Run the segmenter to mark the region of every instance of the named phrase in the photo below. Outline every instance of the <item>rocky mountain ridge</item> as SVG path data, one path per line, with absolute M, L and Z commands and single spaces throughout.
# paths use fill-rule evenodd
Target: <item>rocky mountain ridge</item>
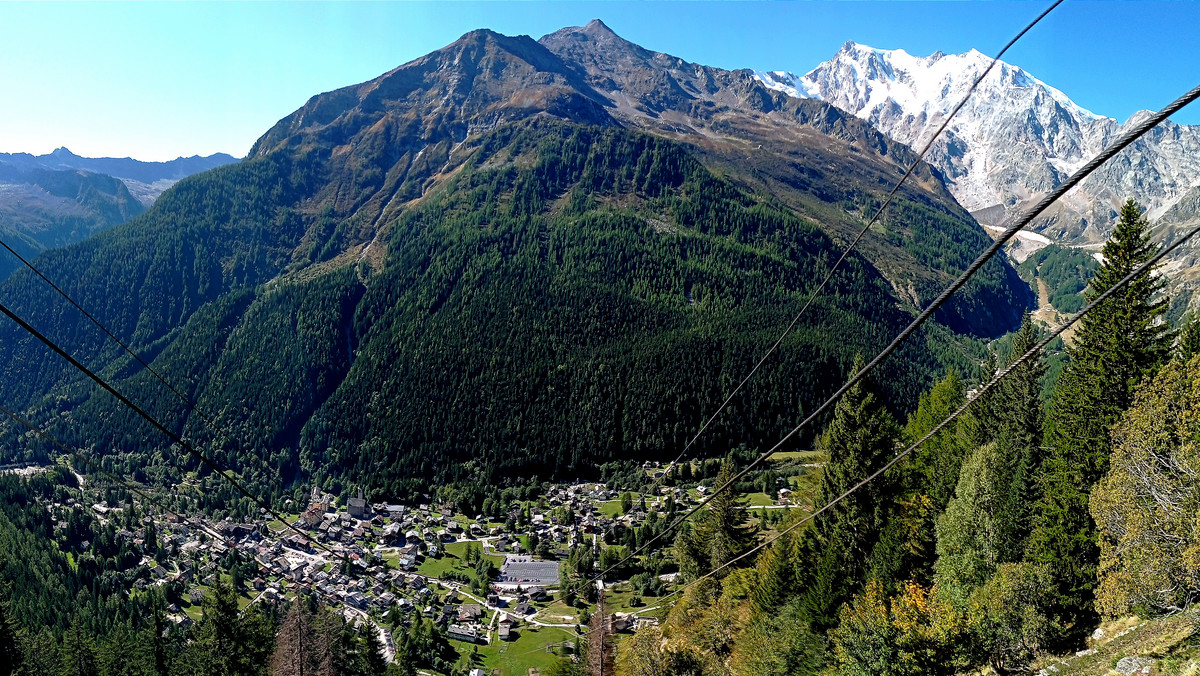
M 623 39 L 598 19 L 582 27 L 563 28 L 536 41 L 527 36 L 508 37 L 486 30 L 471 31 L 453 44 L 397 68 L 373 80 L 312 97 L 303 107 L 280 121 L 256 143 L 249 157 L 264 157 L 277 151 L 328 154 L 328 175 L 334 177 L 318 198 L 344 220 L 336 247 L 374 241 L 383 226 L 451 173 L 476 147 L 475 140 L 488 131 L 514 121 L 546 116 L 581 124 L 627 127 L 683 141 L 724 174 L 766 191 L 793 208 L 809 212 L 813 222 L 843 242 L 860 230 L 867 210 L 916 157 L 910 148 L 826 102 L 794 98 L 765 86 L 752 71 L 715 69 L 643 48 Z M 938 233 L 913 234 L 931 221 L 899 212 L 863 241 L 861 250 L 891 282 L 900 297 L 913 306 L 923 306 L 952 278 L 953 269 L 918 259 L 928 243 L 911 240 L 945 236 L 961 242 L 978 240 L 980 250 L 988 241 L 929 166 L 922 164 L 900 195 L 949 219 Z M 992 288 L 1001 289 L 1005 300 L 970 302 L 971 310 L 958 309 L 957 327 L 993 332 L 1016 324 L 1011 313 L 1020 283 L 1000 267 L 990 271 Z M 844 203 L 832 213 L 813 204 Z

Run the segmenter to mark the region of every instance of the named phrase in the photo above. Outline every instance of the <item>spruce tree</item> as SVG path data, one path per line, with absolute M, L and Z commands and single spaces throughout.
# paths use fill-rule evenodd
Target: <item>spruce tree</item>
M 384 653 L 385 647 L 379 637 L 374 624 L 368 623 L 363 626 L 358 648 L 361 665 L 363 669 L 364 676 L 384 676 L 387 669 L 387 663 Z
M 934 557 L 934 523 L 952 497 L 969 439 L 968 432 L 961 417 L 920 445 L 908 459 L 897 468 L 900 476 L 893 517 L 889 519 L 872 556 L 870 572 L 889 588 L 893 582 L 915 579 L 928 584 Z M 950 370 L 944 379 L 920 397 L 918 408 L 909 418 L 903 432 L 903 443 L 907 446 L 921 439 L 961 406 L 965 400 L 965 388 L 956 371 Z
M 806 611 L 813 625 L 828 627 L 836 621 L 837 608 L 865 582 L 866 566 L 891 510 L 894 491 L 888 477 L 883 476 L 858 490 L 815 518 L 803 537 L 796 571 L 804 593 Z M 895 454 L 899 428 L 875 392 L 874 383 L 868 375 L 849 389 L 836 406 L 833 419 L 818 441 L 818 448 L 829 455 L 816 505 L 827 505 L 884 464 Z M 855 363 L 854 373 L 862 368 L 861 356 Z
M 58 676 L 62 670 L 54 638 L 47 627 L 42 627 L 39 633 L 27 635 L 24 641 L 22 658 L 22 676 Z
M 1040 498 L 1036 505 L 1026 558 L 1049 566 L 1055 579 L 1062 621 L 1079 629 L 1094 620 L 1093 603 L 1098 555 L 1095 528 L 1087 509 L 1089 489 L 1107 470 L 1111 449 L 1109 431 L 1123 410 L 1130 405 L 1134 386 L 1145 376 L 1154 372 L 1169 356 L 1173 336 L 1163 319 L 1168 301 L 1160 296 L 1166 281 L 1153 273 L 1141 276 L 1083 318 L 1068 353 L 1069 361 L 1059 380 L 1046 423 L 1045 445 L 1051 448 L 1042 469 Z M 1156 254 L 1157 246 L 1149 240 L 1149 225 L 1136 203 L 1129 199 L 1122 208 L 1118 224 L 1102 251 L 1104 260 L 1090 284 L 1086 299 L 1090 302 Z
M 69 629 L 64 637 L 60 654 L 61 672 L 64 676 L 99 676 L 95 647 L 94 643 L 90 636 L 76 623 Z
M 781 607 L 792 598 L 795 581 L 792 566 L 792 559 L 796 542 L 794 534 L 790 533 L 780 537 L 758 557 L 757 563 L 758 579 L 751 593 L 751 600 L 755 611 L 761 615 L 769 614 Z
M 916 449 L 905 467 L 906 483 L 929 497 L 935 511 L 941 512 L 952 497 L 964 454 L 964 444 L 957 424 L 951 424 Z M 950 370 L 944 379 L 936 384 L 930 391 L 921 395 L 917 409 L 909 418 L 904 430 L 905 443 L 913 443 L 923 437 L 962 405 L 965 400 L 965 388 L 956 371 Z
M 996 442 L 1005 463 L 1002 492 L 999 496 L 998 525 L 1006 531 L 1002 536 L 1006 548 L 1022 549 L 1032 520 L 1032 507 L 1039 493 L 1035 478 L 1045 458 L 1043 441 L 1044 415 L 1041 397 L 1042 379 L 1046 371 L 1043 354 L 1038 355 L 1013 368 L 999 384 L 990 408 L 995 420 Z M 1012 351 L 1005 363 L 1007 369 L 1038 343 L 1038 336 L 1028 313 L 1011 344 Z M 1017 561 L 1019 556 L 1005 553 L 1005 561 Z
M 1200 315 L 1189 313 L 1181 323 L 1176 348 L 1176 354 L 1183 363 L 1187 363 L 1191 358 L 1200 353 Z

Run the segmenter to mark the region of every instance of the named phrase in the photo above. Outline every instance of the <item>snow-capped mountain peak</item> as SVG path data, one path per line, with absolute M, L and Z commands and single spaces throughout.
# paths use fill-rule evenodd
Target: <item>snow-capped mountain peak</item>
M 1060 91 L 1019 67 L 1000 61 L 979 84 L 974 95 L 930 150 L 927 160 L 943 172 L 958 200 L 987 224 L 999 224 L 1058 185 L 1127 128 L 1145 117 L 1139 112 L 1124 124 L 1081 107 Z M 849 41 L 830 59 L 800 77 L 789 71 L 766 71 L 755 73 L 764 86 L 800 98 L 819 98 L 871 123 L 890 136 L 920 150 L 993 60 L 975 49 L 961 54 L 934 53 L 928 56 L 914 56 L 901 49 L 885 50 Z M 1200 181 L 1200 130 L 1167 123 L 1118 156 L 1072 193 L 1063 210 L 1039 224 L 1057 238 L 1085 242 L 1104 238 L 1115 212 L 1113 207 L 1130 196 L 1160 214 Z

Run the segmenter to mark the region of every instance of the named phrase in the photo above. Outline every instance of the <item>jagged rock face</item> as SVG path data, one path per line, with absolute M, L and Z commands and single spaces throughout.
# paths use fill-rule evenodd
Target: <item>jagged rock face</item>
M 453 150 L 470 136 L 482 134 L 502 124 L 540 115 L 549 115 L 577 123 L 611 125 L 606 99 L 593 91 L 570 66 L 527 36 L 511 37 L 477 29 L 444 48 L 399 67 L 371 81 L 312 97 L 303 107 L 274 125 L 253 147 L 249 157 L 259 157 L 284 148 L 299 153 L 315 152 L 324 166 L 329 183 L 316 201 L 332 204 L 338 214 L 367 214 L 369 222 L 375 223 L 407 201 L 421 196 L 446 167 Z
M 796 97 L 768 86 L 753 70 L 730 71 L 691 63 L 670 55 L 653 52 L 620 38 L 599 20 L 582 27 L 565 28 L 542 38 L 539 42 L 567 62 L 581 69 L 588 85 L 611 101 L 610 114 L 622 124 L 674 137 L 696 145 L 709 163 L 734 169 L 740 179 L 758 185 L 802 212 L 812 196 L 823 202 L 870 201 L 862 186 L 891 188 L 917 156 L 906 144 L 888 137 L 869 123 L 823 101 Z M 898 294 L 921 308 L 958 273 L 956 268 L 935 269 L 913 252 L 925 245 L 916 243 L 913 224 L 895 222 L 863 239 L 859 248 L 892 283 Z M 987 239 L 975 240 L 982 232 L 952 196 L 944 181 L 927 163 L 920 163 L 898 198 L 929 205 L 949 218 L 937 226 L 954 241 L 977 243 L 972 255 L 986 247 Z M 1012 302 L 1026 292 L 1019 283 L 1001 279 L 1004 271 L 988 269 L 995 287 L 1004 294 L 972 304 L 971 320 L 950 322 L 960 329 L 971 323 L 990 331 L 1018 322 L 1023 301 Z M 815 219 L 831 233 L 848 241 L 872 214 L 865 210 L 853 219 L 831 219 L 824 215 Z
M 608 99 L 611 114 L 626 124 L 654 129 L 660 132 L 709 137 L 722 136 L 770 144 L 782 132 L 791 137 L 799 127 L 859 145 L 901 167 L 915 158 L 910 149 L 836 108 L 818 102 L 790 97 L 768 87 L 750 70 L 725 70 L 688 62 L 671 55 L 649 51 L 616 35 L 603 23 L 596 20 L 583 27 L 567 27 L 544 37 L 538 42 L 581 71 L 588 85 Z M 933 178 L 926 167 L 922 167 L 923 178 Z
M 1142 111 L 1124 124 L 1081 108 L 1061 92 L 1015 66 L 999 62 L 925 158 L 944 173 L 956 198 L 985 222 L 997 225 L 1023 211 L 1149 113 Z M 819 98 L 876 125 L 883 132 L 920 150 L 992 60 L 974 49 L 966 54 L 914 57 L 901 50 L 881 50 L 849 42 L 831 59 L 801 77 L 782 71 L 756 74 L 765 85 L 793 96 Z M 1177 125 L 1168 121 L 1100 168 L 1035 228 L 1070 245 L 1098 244 L 1109 234 L 1118 205 L 1130 196 L 1146 207 L 1152 220 L 1163 214 L 1200 180 L 1200 128 Z

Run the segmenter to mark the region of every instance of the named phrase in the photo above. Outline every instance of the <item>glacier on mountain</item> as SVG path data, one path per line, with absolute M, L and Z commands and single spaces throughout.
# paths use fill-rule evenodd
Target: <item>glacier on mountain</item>
M 943 173 L 957 199 L 987 225 L 1001 225 L 1033 204 L 1149 113 L 1136 114 L 1123 124 L 1077 105 L 1067 95 L 1018 67 L 1000 60 L 979 85 L 976 92 L 930 149 L 926 159 Z M 764 86 L 795 97 L 821 99 L 871 123 L 890 136 L 920 150 L 993 60 L 974 49 L 963 54 L 936 53 L 924 57 L 847 42 L 834 57 L 800 77 L 788 71 L 758 71 L 755 76 Z M 1096 244 L 1107 236 L 1120 203 L 1131 196 L 1145 206 L 1151 219 L 1163 214 L 1200 182 L 1200 127 L 1175 125 L 1167 121 L 1102 167 L 1033 225 L 1053 239 L 1077 245 Z

